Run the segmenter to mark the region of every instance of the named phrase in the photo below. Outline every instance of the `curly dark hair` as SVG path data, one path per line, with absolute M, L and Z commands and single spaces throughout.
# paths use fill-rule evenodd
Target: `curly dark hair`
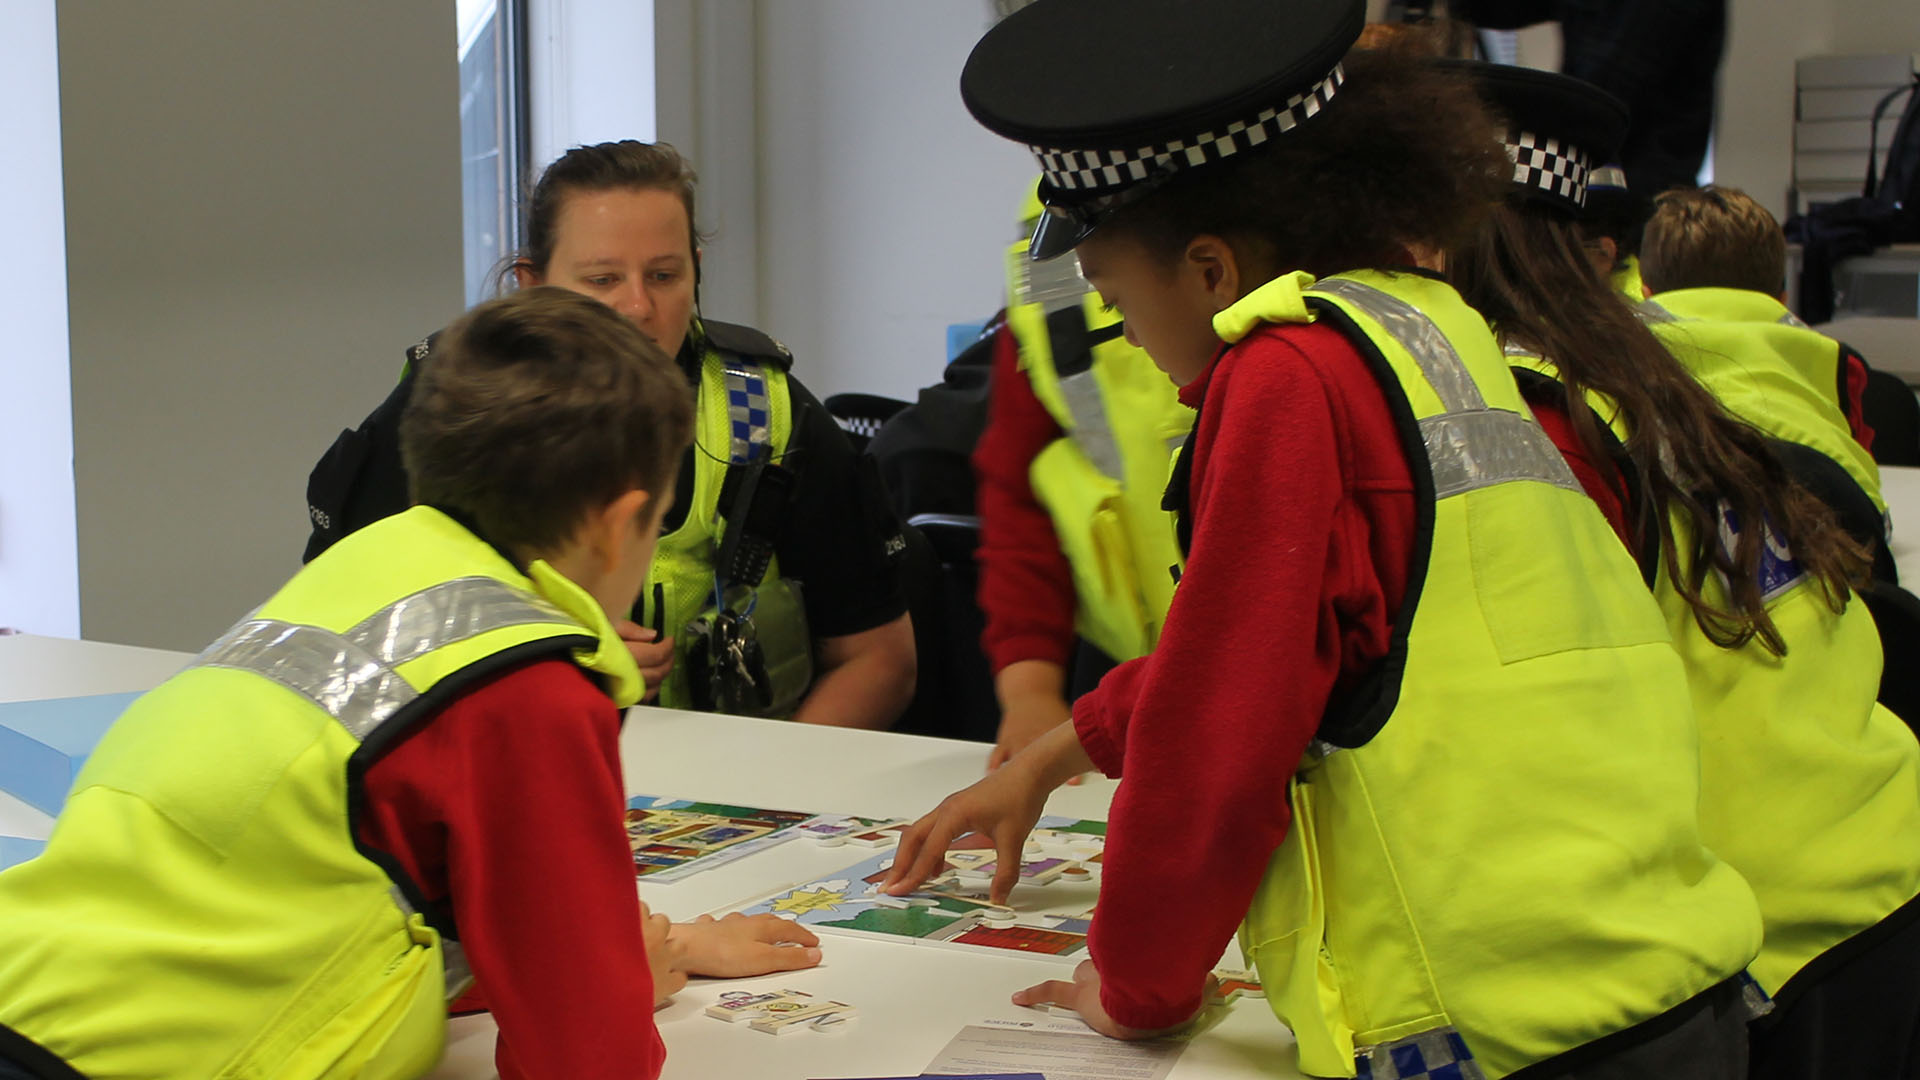
M 1218 165 L 1175 173 L 1163 187 L 1112 214 L 1100 227 L 1124 233 L 1163 260 L 1175 259 L 1194 236 L 1221 236 L 1256 273 L 1255 283 L 1296 269 L 1323 276 L 1350 270 L 1404 268 L 1410 244 L 1446 251 L 1472 234 L 1503 192 L 1513 167 L 1492 135 L 1497 125 L 1464 75 L 1434 68 L 1422 41 L 1397 41 L 1380 50 L 1352 50 L 1345 59 L 1346 82 L 1320 113 L 1274 139 L 1257 153 L 1245 153 Z

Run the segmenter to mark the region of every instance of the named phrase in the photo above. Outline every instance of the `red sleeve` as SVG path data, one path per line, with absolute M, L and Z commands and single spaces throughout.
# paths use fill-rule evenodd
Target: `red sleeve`
M 1868 424 L 1864 414 L 1863 397 L 1868 383 L 1868 367 L 1863 357 L 1849 346 L 1840 343 L 1840 373 L 1843 407 L 1853 436 L 1861 446 L 1871 452 L 1875 435 L 1874 429 Z
M 1063 432 L 1035 395 L 1026 374 L 1019 367 L 1015 335 L 1003 326 L 995 339 L 989 421 L 975 449 L 976 504 L 981 520 L 981 539 L 977 554 L 980 576 L 978 598 L 985 620 L 982 645 L 994 673 L 1019 660 L 1044 659 L 1065 666 L 1073 649 L 1075 597 L 1070 566 L 1061 549 L 1049 514 L 1033 494 L 1029 469 L 1040 452 Z
M 658 1077 L 666 1051 L 652 1019 L 653 991 L 642 935 L 638 894 L 623 824 L 624 786 L 618 754 L 619 711 L 577 668 L 565 661 L 548 659 L 515 670 L 458 699 L 370 767 L 360 831 L 363 843 L 392 855 L 433 901 L 449 900 L 462 944 L 501 1031 L 495 1059 L 503 1080 Z
M 1539 399 L 1529 395 L 1528 403 L 1540 425 L 1564 458 L 1585 492 L 1599 508 L 1628 551 L 1638 557 L 1633 530 L 1627 516 L 1624 480 L 1611 462 L 1594 460 L 1577 436 L 1563 400 Z
M 1102 1005 L 1123 1025 L 1153 1029 L 1180 1021 L 1196 1009 L 1204 978 L 1238 925 L 1291 819 L 1284 793 L 1328 705 L 1386 652 L 1394 613 L 1403 594 L 1415 535 L 1413 484 L 1384 396 L 1354 349 L 1335 331 L 1318 325 L 1264 329 L 1221 356 L 1212 372 L 1195 436 L 1191 551 L 1161 638 L 1151 655 L 1120 667 L 1075 706 L 1074 722 L 1083 744 L 1102 770 L 1123 776 L 1112 805 L 1101 900 L 1089 944 L 1102 976 Z

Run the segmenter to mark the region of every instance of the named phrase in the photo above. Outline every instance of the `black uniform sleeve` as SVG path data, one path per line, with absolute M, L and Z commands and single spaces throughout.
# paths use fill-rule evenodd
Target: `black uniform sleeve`
M 308 510 L 312 531 L 302 561 L 311 561 L 334 543 L 366 525 L 405 510 L 410 504 L 408 484 L 400 453 L 398 427 L 413 386 L 413 375 L 410 370 L 384 401 L 356 429 L 343 431 L 311 471 L 307 491 Z
M 850 635 L 886 624 L 907 611 L 901 572 L 906 547 L 901 527 L 886 499 L 872 458 L 856 453 L 825 407 L 791 374 L 787 380 L 795 425 L 790 445 L 791 465 L 798 473 L 792 515 L 774 545 L 783 576 L 800 580 L 811 633 L 816 638 Z

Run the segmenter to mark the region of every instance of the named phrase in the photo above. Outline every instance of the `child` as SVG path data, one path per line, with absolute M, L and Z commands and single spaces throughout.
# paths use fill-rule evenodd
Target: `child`
M 1517 373 L 1537 412 L 1601 503 L 1644 565 L 1686 666 L 1701 730 L 1701 831 L 1709 847 L 1748 879 L 1761 906 L 1766 937 L 1751 974 L 1774 999 L 1774 1011 L 1754 1024 L 1753 1076 L 1773 1077 L 1913 1076 L 1913 1034 L 1920 1023 L 1920 747 L 1900 719 L 1875 702 L 1883 666 L 1873 618 L 1849 589 L 1865 562 L 1821 503 L 1790 480 L 1759 432 L 1730 418 L 1613 295 L 1582 257 L 1579 189 L 1549 192 L 1519 187 L 1449 266 L 1465 297 L 1490 317 L 1511 351 L 1538 357 Z M 1479 84 L 1510 120 L 1508 145 L 1553 139 L 1568 153 L 1604 158 L 1625 130 L 1625 109 L 1601 92 L 1564 75 L 1475 64 Z M 1594 401 L 1601 416 L 1581 406 L 1568 416 L 1567 397 Z
M 732 920 L 672 928 L 638 904 L 621 812 L 625 794 L 617 748 L 621 711 L 642 693 L 641 674 L 610 620 L 630 607 L 644 577 L 693 416 L 685 381 L 631 323 L 594 299 L 543 287 L 477 308 L 448 331 L 406 411 L 400 435 L 418 505 L 338 543 L 174 677 L 132 705 L 87 761 L 43 855 L 0 875 L 0 1077 L 148 1076 L 409 1077 L 430 1071 L 443 1045 L 446 1005 L 476 976 L 499 1023 L 498 1065 L 504 1077 L 656 1077 L 665 1056 L 650 1011 L 694 970 L 736 975 L 818 962 L 813 936 L 781 920 Z
M 1737 188 L 1704 187 L 1660 193 L 1642 239 L 1641 265 L 1646 297 L 1639 311 L 1681 362 L 1715 394 L 1729 411 L 1776 437 L 1813 448 L 1840 463 L 1882 512 L 1878 470 L 1870 454 L 1873 432 L 1864 419 L 1861 400 L 1867 381 L 1867 366 L 1857 352 L 1807 327 L 1784 306 L 1785 240 L 1777 222 L 1767 210 Z
M 1007 870 L 1053 785 L 1088 766 L 1119 777 L 1088 963 L 1014 999 L 1070 1005 L 1100 1031 L 1135 1038 L 1183 1024 L 1203 1006 L 1206 977 L 1238 925 L 1273 1008 L 1295 1034 L 1301 1072 L 1326 1076 L 1737 1075 L 1746 1060 L 1741 973 L 1760 941 L 1751 891 L 1698 840 L 1696 737 L 1682 669 L 1632 563 L 1526 410 L 1487 326 L 1431 270 L 1495 200 L 1513 166 L 1484 138 L 1492 123 L 1465 84 L 1403 55 L 1346 51 L 1362 25 L 1362 3 L 1135 0 L 1098 5 L 1040 0 L 989 31 L 963 72 L 962 96 L 983 124 L 1034 147 L 1048 176 L 1037 257 L 1074 247 L 1083 273 L 1199 413 L 1166 500 L 1178 513 L 1186 566 L 1154 652 L 1116 668 L 1058 727 L 914 826 L 887 887 L 902 892 L 938 868 L 948 839 L 971 830 L 992 836 Z

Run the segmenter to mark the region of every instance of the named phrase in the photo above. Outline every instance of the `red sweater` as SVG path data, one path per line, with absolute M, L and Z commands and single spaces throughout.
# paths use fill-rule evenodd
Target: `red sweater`
M 1416 530 L 1412 477 L 1382 390 L 1350 342 L 1324 324 L 1264 327 L 1219 355 L 1181 396 L 1199 407 L 1191 484 L 1192 541 L 1185 570 L 1155 652 L 1121 665 L 1073 709 L 1078 738 L 1101 771 L 1122 778 L 1112 805 L 1101 902 L 1091 932 L 1090 948 L 1102 974 L 1102 1004 L 1119 1023 L 1148 1029 L 1176 1023 L 1197 1009 L 1203 979 L 1231 937 L 1290 822 L 1285 790 L 1328 704 L 1385 653 L 1408 575 Z
M 374 764 L 365 777 L 366 802 L 357 833 L 363 845 L 391 854 L 432 901 L 450 901 L 467 956 L 501 1031 L 495 1059 L 503 1080 L 539 1077 L 621 1080 L 660 1075 L 666 1051 L 653 1022 L 653 987 L 644 947 L 633 865 L 623 825 L 625 791 L 618 751 L 621 712 L 575 665 L 556 658 L 519 667 L 458 698 Z
M 995 337 L 989 419 L 972 456 L 976 477 L 976 508 L 981 520 L 981 536 L 976 555 L 979 570 L 978 601 L 986 623 L 981 644 L 994 674 L 1015 661 L 1040 658 L 1065 667 L 1072 653 L 1076 598 L 1070 566 L 1060 547 L 1050 516 L 1034 495 L 1029 478 L 1031 464 L 1043 449 L 1064 432 L 1035 395 L 1027 375 L 1019 366 L 1015 335 L 1003 326 Z

